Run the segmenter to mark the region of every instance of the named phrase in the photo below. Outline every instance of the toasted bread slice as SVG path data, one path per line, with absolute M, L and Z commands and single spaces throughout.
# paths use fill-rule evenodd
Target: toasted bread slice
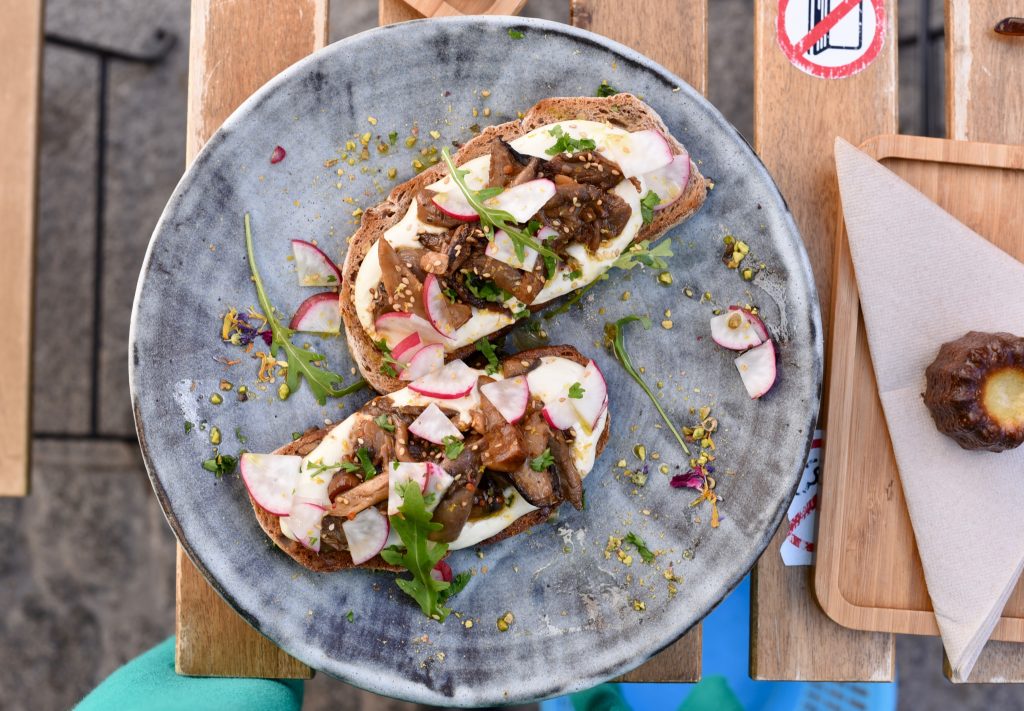
M 397 571 L 403 570 L 385 562 L 379 555 L 357 567 L 347 551 L 329 550 L 325 549 L 317 553 L 286 537 L 281 531 L 278 517 L 267 512 L 250 498 L 257 520 L 267 535 L 281 550 L 305 567 L 316 572 L 331 572 L 356 567 L 378 570 Z M 529 362 L 547 356 L 558 356 L 586 365 L 589 360 L 571 346 L 562 345 L 533 349 L 510 356 L 503 361 L 503 368 L 521 365 L 521 361 Z M 494 536 L 478 545 L 486 545 L 507 539 L 547 520 L 557 507 L 550 506 L 540 508 L 523 516 Z M 313 450 L 328 433 L 328 428 L 312 428 L 297 439 L 275 450 L 274 454 L 291 454 L 304 456 Z M 598 442 L 595 457 L 595 462 L 607 443 L 611 418 L 610 412 Z M 388 396 L 380 396 L 377 400 Z
M 355 277 L 370 247 L 404 216 L 419 190 L 443 177 L 447 171 L 442 162 L 395 187 L 384 202 L 365 211 L 359 228 L 350 240 L 342 271 L 342 287 L 340 291 L 340 306 L 349 348 L 364 378 L 378 392 L 392 392 L 406 386 L 404 382 L 381 372 L 382 356 L 360 322 L 354 300 Z M 661 118 L 654 110 L 631 94 L 624 93 L 605 98 L 585 97 L 546 98 L 530 109 L 522 119 L 488 127 L 461 147 L 452 158 L 457 165 L 491 151 L 498 140 L 511 141 L 540 126 L 564 120 L 590 120 L 612 124 L 630 131 L 657 129 L 664 135 L 677 155 L 686 150 L 669 132 Z M 689 181 L 682 195 L 670 206 L 654 214 L 653 222 L 642 226 L 633 242 L 655 241 L 668 230 L 694 214 L 704 202 L 709 185 L 692 159 Z M 475 349 L 472 344 L 446 355 L 449 360 L 464 357 Z M 535 303 L 529 307 L 535 312 L 548 304 Z M 490 336 L 504 334 L 506 328 Z

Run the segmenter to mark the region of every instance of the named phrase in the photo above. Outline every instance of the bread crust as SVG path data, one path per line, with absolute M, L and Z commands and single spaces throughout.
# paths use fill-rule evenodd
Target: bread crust
M 359 228 L 351 238 L 342 269 L 342 286 L 339 293 L 339 304 L 350 351 L 362 375 L 376 391 L 386 393 L 401 389 L 406 384 L 381 372 L 382 357 L 359 320 L 354 298 L 356 277 L 367 252 L 385 232 L 402 218 L 421 189 L 443 177 L 446 169 L 442 162 L 395 187 L 385 201 L 365 211 Z M 452 157 L 458 165 L 489 152 L 498 140 L 511 141 L 540 126 L 564 120 L 591 120 L 609 123 L 631 131 L 657 129 L 665 136 L 675 155 L 684 152 L 685 148 L 671 134 L 661 118 L 653 109 L 631 94 L 623 93 L 608 97 L 559 97 L 542 100 L 532 107 L 521 119 L 488 127 L 461 147 Z M 700 208 L 706 198 L 708 183 L 691 157 L 690 178 L 682 196 L 669 207 L 654 213 L 653 222 L 642 226 L 633 242 L 656 241 L 668 230 L 688 218 Z M 465 357 L 475 349 L 472 343 L 447 355 L 448 360 Z M 531 304 L 531 310 L 536 311 L 551 304 L 553 300 L 542 304 Z M 511 330 L 510 326 L 489 336 L 499 337 Z
M 250 495 L 250 501 L 259 525 L 276 546 L 301 565 L 315 572 L 333 572 L 358 567 L 358 568 L 399 572 L 405 569 L 388 564 L 379 555 L 357 566 L 353 562 L 348 551 L 324 550 L 320 553 L 312 551 L 285 536 L 281 531 L 278 516 L 269 513 L 257 504 Z M 487 545 L 507 539 L 545 521 L 557 510 L 558 506 L 545 506 L 523 516 L 494 536 L 483 541 L 479 545 Z M 504 359 L 503 366 L 513 361 L 538 359 L 547 356 L 556 356 L 572 360 L 584 366 L 590 361 L 571 346 L 560 345 L 530 349 Z M 297 439 L 274 450 L 273 454 L 306 456 L 328 435 L 329 428 L 310 428 Z M 603 452 L 609 436 L 611 417 L 609 413 L 597 445 L 595 459 Z M 375 401 L 388 396 L 382 394 Z

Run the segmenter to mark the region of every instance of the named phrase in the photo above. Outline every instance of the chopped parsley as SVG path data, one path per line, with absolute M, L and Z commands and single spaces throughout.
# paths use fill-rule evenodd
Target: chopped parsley
M 452 597 L 461 592 L 472 578 L 472 573 L 469 571 L 463 571 L 454 576 L 447 589 L 440 592 L 439 596 L 440 602 L 444 603 Z
M 390 348 L 385 338 L 382 338 L 378 341 L 373 341 L 373 344 L 382 355 L 382 363 L 380 372 L 393 378 L 398 376 L 398 372 L 394 366 L 404 367 L 393 356 Z
M 214 456 L 202 462 L 202 466 L 204 470 L 214 473 L 218 479 L 225 475 L 231 475 L 235 470 L 239 460 L 233 456 L 220 454 L 215 451 Z
M 357 455 L 364 477 L 364 481 L 367 481 L 376 476 L 377 472 L 370 458 L 368 450 L 364 447 L 360 447 L 357 451 Z
M 585 392 L 585 390 L 580 382 L 574 382 L 570 387 L 568 393 L 568 397 L 574 399 L 581 399 Z
M 382 414 L 374 419 L 374 423 L 382 429 L 388 432 L 395 432 L 396 427 L 390 420 L 389 416 L 386 414 Z
M 508 31 L 508 35 L 511 39 L 516 40 L 524 39 L 525 35 L 522 31 L 510 28 Z
M 249 440 L 241 431 L 241 427 L 235 427 L 235 438 L 239 443 L 244 444 Z
M 481 338 L 476 343 L 476 349 L 486 357 L 488 364 L 485 370 L 486 374 L 491 375 L 495 374 L 501 370 L 500 363 L 495 351 L 494 347 L 487 338 Z
M 605 79 L 598 87 L 594 95 L 602 98 L 612 96 L 621 92 L 617 89 L 609 84 Z
M 348 622 L 351 623 L 354 621 L 354 611 L 350 610 L 345 616 Z
M 293 431 L 291 434 L 292 441 L 298 440 L 298 439 L 302 437 L 302 432 Z
M 643 197 L 640 203 L 641 209 L 642 220 L 644 224 L 649 224 L 653 221 L 654 209 L 662 200 L 653 190 L 649 190 Z
M 395 145 L 397 141 L 398 135 L 398 131 L 391 131 L 388 135 L 388 140 L 391 145 Z
M 549 448 L 546 448 L 542 454 L 530 461 L 530 465 L 531 469 L 537 472 L 541 472 L 545 471 L 553 465 L 554 459 Z
M 578 268 L 564 274 L 562 278 L 571 281 L 578 279 L 582 276 L 583 273 L 581 269 Z
M 561 126 L 556 125 L 547 132 L 552 136 L 556 138 L 556 142 L 544 152 L 547 154 L 553 156 L 563 153 L 573 153 L 583 151 L 590 151 L 596 149 L 596 142 L 592 139 L 576 139 L 564 132 Z
M 475 296 L 485 301 L 502 304 L 512 298 L 512 294 L 498 287 L 494 282 L 487 280 L 481 278 L 471 272 L 466 271 L 464 274 L 464 283 L 467 289 Z
M 354 473 L 362 470 L 361 464 L 355 462 L 349 461 L 342 461 L 339 466 L 346 472 L 350 473 Z
M 636 548 L 643 561 L 649 563 L 655 559 L 655 555 L 647 546 L 644 540 L 634 533 L 630 532 L 624 537 L 624 542 L 631 544 Z
M 458 458 L 463 451 L 465 446 L 464 442 L 453 435 L 448 435 L 442 440 L 445 448 L 445 457 L 450 460 L 454 460 Z
M 185 421 L 184 424 L 184 430 L 185 434 L 189 434 L 193 428 L 194 424 L 190 421 Z
M 448 299 L 450 303 L 454 304 L 457 300 L 457 294 L 453 288 L 449 287 L 442 288 L 442 294 Z
M 520 320 L 526 318 L 528 318 L 531 314 L 530 310 L 526 308 L 522 309 L 522 310 L 514 312 L 513 315 L 516 320 Z

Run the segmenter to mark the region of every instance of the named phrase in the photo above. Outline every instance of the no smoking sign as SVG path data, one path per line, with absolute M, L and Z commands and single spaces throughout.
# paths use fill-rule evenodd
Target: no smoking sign
M 878 56 L 883 45 L 886 29 L 886 14 L 883 0 L 780 0 L 777 22 L 777 39 L 783 52 L 793 65 L 814 76 L 829 79 L 845 78 L 862 71 Z

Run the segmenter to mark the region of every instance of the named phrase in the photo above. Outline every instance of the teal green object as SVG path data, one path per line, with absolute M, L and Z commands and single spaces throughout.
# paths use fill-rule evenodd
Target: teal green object
M 109 711 L 114 708 L 123 711 L 219 711 L 243 708 L 247 711 L 300 711 L 303 698 L 303 682 L 299 680 L 284 680 L 189 677 L 177 675 L 174 668 L 174 638 L 173 636 L 115 671 L 75 707 L 75 711 Z

